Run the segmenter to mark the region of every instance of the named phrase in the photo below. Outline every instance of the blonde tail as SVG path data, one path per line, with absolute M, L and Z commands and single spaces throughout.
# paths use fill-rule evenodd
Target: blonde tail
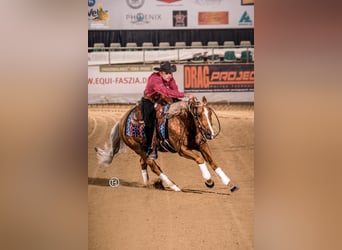
M 106 143 L 103 149 L 96 147 L 94 148 L 97 153 L 98 164 L 111 164 L 113 157 L 117 154 L 120 149 L 121 141 L 119 134 L 119 122 L 117 122 L 113 127 L 110 134 L 110 146 Z

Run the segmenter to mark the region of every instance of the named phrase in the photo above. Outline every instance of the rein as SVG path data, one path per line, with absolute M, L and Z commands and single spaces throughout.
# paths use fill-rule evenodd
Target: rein
M 208 107 L 207 108 L 211 110 L 212 114 L 214 115 L 216 120 L 218 124 L 218 132 L 214 135 L 214 139 L 215 138 L 219 135 L 221 131 L 221 127 L 220 122 L 216 113 L 212 108 Z
M 191 113 L 195 120 L 196 125 L 200 132 L 202 136 L 202 140 L 206 143 L 207 139 L 205 135 L 205 130 L 203 129 L 203 125 L 201 121 L 197 112 L 197 108 L 200 106 L 204 106 L 204 105 L 197 101 L 196 104 L 189 102 L 188 105 L 189 112 Z M 218 132 L 215 135 L 214 133 L 213 139 L 217 137 L 221 130 L 221 128 L 219 120 L 217 116 L 217 115 L 212 108 L 208 107 L 207 107 L 214 115 L 216 120 L 217 120 L 219 128 Z M 196 112 L 193 111 L 196 110 Z M 194 110 L 193 108 L 194 106 Z
M 197 113 L 197 109 L 199 105 L 197 101 L 197 103 L 195 106 L 194 104 L 190 103 L 189 107 L 189 111 L 192 115 L 194 118 L 196 122 L 195 123 L 200 132 L 202 136 L 202 141 L 205 142 L 207 141 L 207 139 L 205 135 L 205 132 L 203 128 L 202 122 L 201 122 Z M 196 108 L 196 112 L 196 113 L 193 112 L 195 109 L 193 109 L 192 108 L 193 104 L 195 108 Z

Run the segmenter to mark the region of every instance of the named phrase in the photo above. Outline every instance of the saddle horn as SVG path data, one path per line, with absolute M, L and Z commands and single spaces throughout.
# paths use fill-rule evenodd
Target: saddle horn
M 188 102 L 188 108 L 190 113 L 194 116 L 194 106 L 195 106 L 197 101 L 196 96 L 195 98 L 189 99 Z

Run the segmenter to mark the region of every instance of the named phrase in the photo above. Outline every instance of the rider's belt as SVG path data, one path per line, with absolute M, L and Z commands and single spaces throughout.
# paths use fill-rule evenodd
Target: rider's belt
M 155 101 L 153 97 L 150 97 L 145 95 L 144 98 L 145 99 L 149 100 L 153 103 L 155 103 Z
M 154 96 L 148 96 L 144 95 L 144 99 L 150 100 L 152 103 L 155 103 L 159 100 L 160 96 L 159 94 L 155 94 Z

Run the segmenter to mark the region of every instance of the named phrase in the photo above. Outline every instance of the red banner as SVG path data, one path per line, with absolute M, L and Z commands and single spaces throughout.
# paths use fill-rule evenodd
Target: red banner
M 184 65 L 184 92 L 227 92 L 239 91 L 243 92 L 254 91 L 254 64 L 223 64 L 219 65 Z
M 199 12 L 198 15 L 198 24 L 201 25 L 214 25 L 229 24 L 229 19 L 227 10 L 222 12 Z

